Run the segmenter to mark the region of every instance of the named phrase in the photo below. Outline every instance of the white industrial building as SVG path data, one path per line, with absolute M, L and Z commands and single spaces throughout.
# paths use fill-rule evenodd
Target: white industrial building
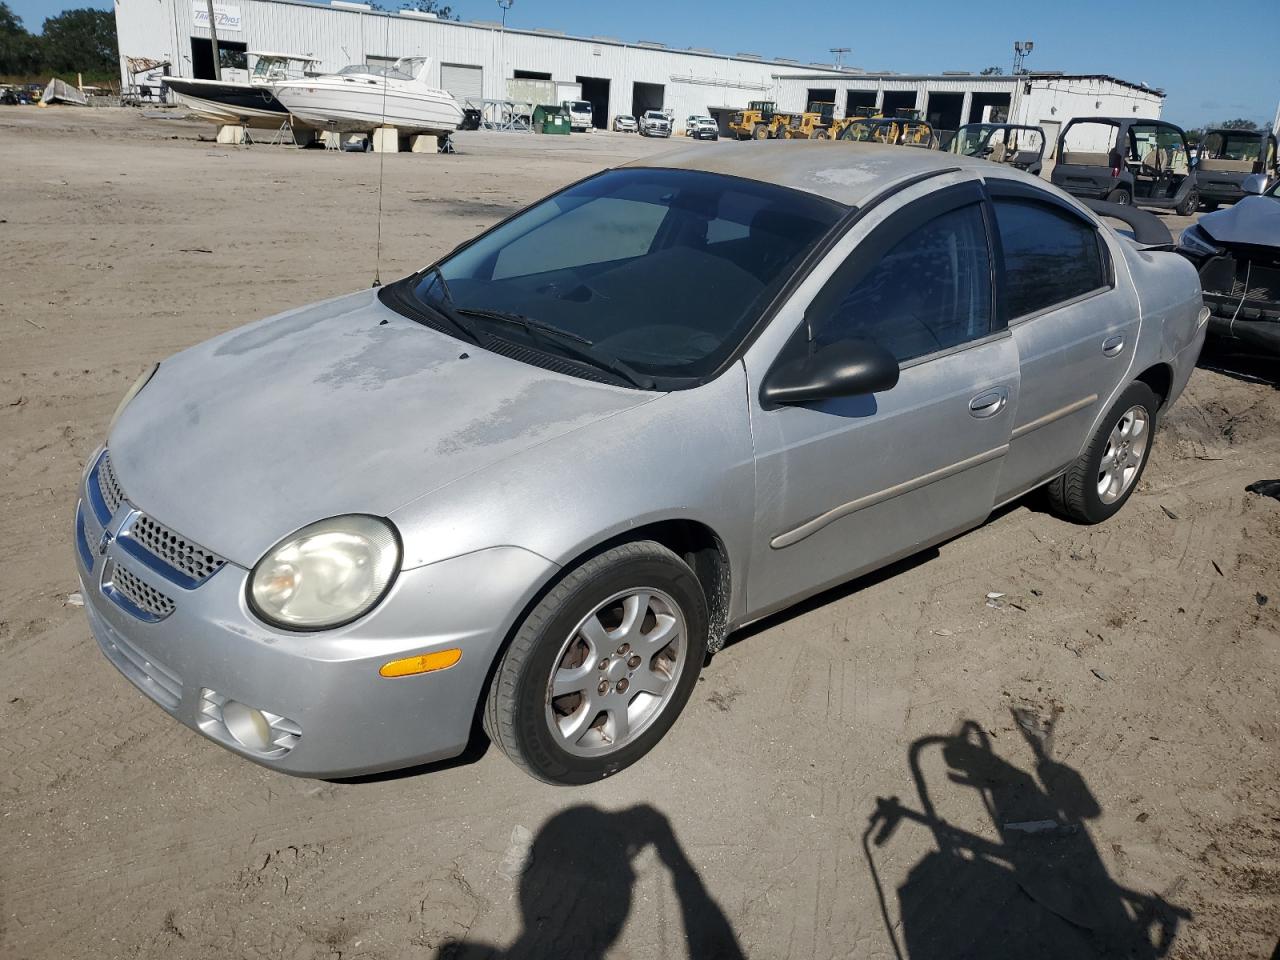
M 216 0 L 213 5 L 220 49 L 233 58 L 257 51 L 282 51 L 313 56 L 326 72 L 354 63 L 379 63 L 405 56 L 431 56 L 434 82 L 461 101 L 508 98 L 508 81 L 522 78 L 582 83 L 583 98 L 593 103 L 595 126 L 607 127 L 614 116 L 667 108 L 679 122 L 688 114 L 712 114 L 725 126 L 731 114 L 753 100 L 774 100 L 785 110 L 801 110 L 812 100 L 835 101 L 838 115 L 862 105 L 917 108 L 941 130 L 954 130 L 964 121 L 1011 112 L 1018 122 L 1039 123 L 1052 138 L 1056 127 L 1072 116 L 1106 114 L 1159 116 L 1163 95 L 1158 91 L 1104 76 L 1035 75 L 1003 77 L 951 74 L 924 76 L 877 74 L 749 53 L 721 54 L 703 49 L 672 49 L 656 41 L 567 36 L 554 31 L 505 28 L 491 21 L 455 22 L 409 11 L 385 12 L 344 0 L 324 4 L 287 0 Z M 132 75 L 129 62 L 142 58 L 168 65 L 154 72 L 201 78 L 213 78 L 207 0 L 115 0 L 122 80 L 126 86 L 159 79 Z

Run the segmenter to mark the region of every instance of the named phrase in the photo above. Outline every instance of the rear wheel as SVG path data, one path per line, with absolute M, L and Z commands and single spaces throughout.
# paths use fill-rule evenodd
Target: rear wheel
M 1110 192 L 1105 198 L 1107 202 L 1115 203 L 1122 206 L 1127 206 L 1132 205 L 1132 196 L 1129 190 L 1123 187 L 1118 187 Z
M 686 704 L 705 657 L 708 615 L 705 597 L 695 574 L 683 560 L 657 543 L 646 541 L 614 547 L 570 572 L 529 614 L 499 662 L 485 703 L 484 725 L 493 742 L 514 762 L 539 780 L 560 784 L 580 784 L 602 779 L 636 762 L 661 739 Z
M 809 139 L 816 140 L 825 140 L 830 138 L 827 130 L 823 128 L 817 128 L 810 132 Z
M 1095 524 L 1110 518 L 1124 505 L 1139 481 L 1148 461 L 1157 420 L 1159 402 L 1155 393 L 1145 383 L 1137 382 L 1126 388 L 1101 423 L 1084 451 L 1065 473 L 1050 483 L 1047 488 L 1050 504 L 1056 513 L 1080 523 Z
M 755 140 L 763 140 L 767 139 L 769 135 L 769 131 L 767 126 L 763 124 L 757 124 L 752 131 L 752 138 Z

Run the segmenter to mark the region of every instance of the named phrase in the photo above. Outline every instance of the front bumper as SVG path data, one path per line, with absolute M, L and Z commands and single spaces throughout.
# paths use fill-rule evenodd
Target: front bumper
M 550 561 L 517 547 L 498 547 L 401 572 L 388 596 L 369 615 L 341 629 L 303 634 L 273 629 L 255 618 L 245 602 L 248 571 L 229 562 L 190 590 L 155 572 L 123 547 L 119 533 L 132 508 L 125 502 L 100 529 L 87 485 L 77 511 L 75 538 L 78 568 L 88 621 L 104 654 L 126 678 L 174 718 L 232 751 L 281 772 L 299 776 L 342 777 L 398 768 L 457 755 L 465 748 L 492 661 L 516 617 L 556 568 Z M 271 746 L 253 750 L 237 739 L 220 711 L 228 699 L 261 710 L 271 723 Z M 462 649 L 461 659 L 449 669 L 409 677 L 383 678 L 378 669 L 388 661 L 450 648 Z M 120 567 L 173 602 L 158 619 L 121 600 L 110 584 Z

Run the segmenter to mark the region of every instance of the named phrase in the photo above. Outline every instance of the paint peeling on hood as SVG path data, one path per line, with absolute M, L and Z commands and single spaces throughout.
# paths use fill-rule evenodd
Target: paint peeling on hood
M 406 319 L 380 304 L 371 290 L 292 311 L 231 332 L 165 360 L 150 383 L 127 408 L 109 438 L 113 464 L 130 501 L 161 522 L 241 565 L 250 566 L 276 541 L 309 522 L 346 513 L 390 514 L 399 506 L 553 438 L 656 398 L 658 394 L 586 381 L 502 357 Z

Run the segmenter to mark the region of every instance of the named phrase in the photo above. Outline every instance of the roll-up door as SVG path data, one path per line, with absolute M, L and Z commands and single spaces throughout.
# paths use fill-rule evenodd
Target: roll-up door
M 462 105 L 469 100 L 479 102 L 483 97 L 483 72 L 481 66 L 474 66 L 451 64 L 441 64 L 441 87 L 447 91 Z

